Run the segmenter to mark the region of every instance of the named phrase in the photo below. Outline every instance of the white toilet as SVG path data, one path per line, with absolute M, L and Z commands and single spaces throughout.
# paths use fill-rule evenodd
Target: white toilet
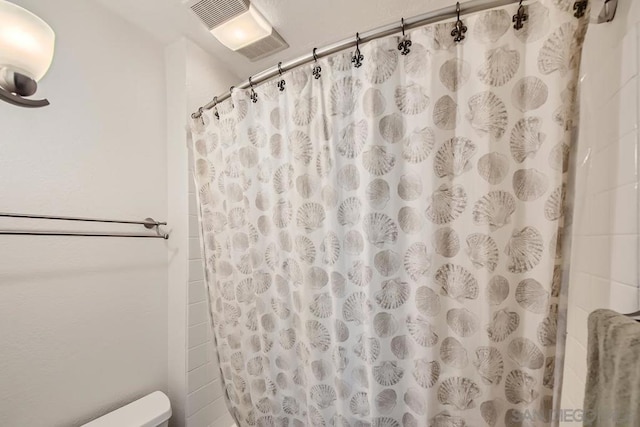
M 82 427 L 167 427 L 169 419 L 172 413 L 169 399 L 162 391 L 156 391 L 144 397 L 81 426 Z

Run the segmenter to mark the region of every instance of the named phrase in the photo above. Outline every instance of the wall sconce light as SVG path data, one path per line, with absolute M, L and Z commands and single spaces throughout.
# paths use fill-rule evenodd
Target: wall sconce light
M 55 34 L 49 25 L 36 15 L 17 5 L 5 0 L 0 0 L 0 99 L 18 106 L 35 108 L 50 105 L 47 99 L 36 100 L 25 98 L 34 94 L 37 89 L 37 83 L 47 72 L 53 59 L 55 40 Z

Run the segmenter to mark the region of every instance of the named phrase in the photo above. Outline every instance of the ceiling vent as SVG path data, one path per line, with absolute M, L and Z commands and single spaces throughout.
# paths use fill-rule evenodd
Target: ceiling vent
M 210 31 L 219 26 L 242 14 L 248 12 L 251 7 L 249 0 L 183 0 L 183 3 L 190 8 L 206 27 Z M 242 47 L 236 50 L 239 53 L 246 57 L 251 61 L 255 61 L 266 57 L 288 48 L 289 46 L 276 30 L 272 28 L 271 34 L 251 44 Z
M 191 9 L 200 19 L 204 23 L 208 30 L 210 30 L 220 25 L 234 17 L 249 10 L 249 0 L 193 0 L 186 2 Z

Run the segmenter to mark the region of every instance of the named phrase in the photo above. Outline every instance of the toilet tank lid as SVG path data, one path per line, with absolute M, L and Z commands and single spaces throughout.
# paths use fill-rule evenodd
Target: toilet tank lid
M 162 391 L 157 391 L 92 421 L 81 427 L 156 427 L 168 420 L 171 416 L 171 408 L 169 399 Z

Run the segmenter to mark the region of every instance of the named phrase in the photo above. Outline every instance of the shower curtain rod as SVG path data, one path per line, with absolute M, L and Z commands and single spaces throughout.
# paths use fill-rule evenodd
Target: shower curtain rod
M 152 218 L 147 218 L 143 221 L 133 220 L 121 220 L 79 217 L 44 215 L 13 213 L 0 213 L 0 217 L 9 218 L 28 219 L 85 222 L 120 224 L 141 225 L 150 230 L 156 228 L 157 235 L 118 233 L 69 232 L 45 231 L 22 231 L 12 230 L 0 231 L 0 235 L 35 235 L 58 236 L 80 236 L 103 237 L 127 237 L 150 238 L 159 238 L 168 239 L 169 235 L 160 231 L 159 226 L 163 225 L 167 225 L 167 222 L 161 222 L 157 221 Z
M 464 15 L 478 12 L 520 2 L 522 0 L 471 0 L 460 5 L 459 12 L 457 5 L 447 7 L 406 19 L 399 23 L 390 24 L 359 34 L 359 43 L 364 43 L 398 33 L 411 29 Z M 272 67 L 253 76 L 248 80 L 236 86 L 232 86 L 230 90 L 219 96 L 191 115 L 194 119 L 200 117 L 203 111 L 211 109 L 217 104 L 230 98 L 232 89 L 246 89 L 266 81 L 277 76 L 282 72 L 289 71 L 316 60 L 353 47 L 357 46 L 357 39 L 350 38 L 322 48 L 314 49 L 313 53 L 301 56 L 285 63 Z

